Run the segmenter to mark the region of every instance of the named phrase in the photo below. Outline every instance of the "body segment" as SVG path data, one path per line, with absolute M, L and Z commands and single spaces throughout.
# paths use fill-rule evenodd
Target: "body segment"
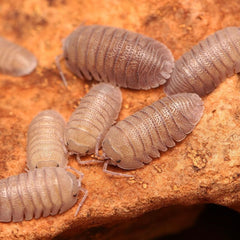
M 0 60 L 0 72 L 2 73 L 11 75 L 16 76 L 22 76 L 26 75 L 30 73 L 35 69 L 37 65 L 37 61 L 35 56 L 30 52 L 26 49 L 1 37 L 0 38 L 0 53 L 1 51 Z
M 64 141 L 65 122 L 61 115 L 57 112 L 53 110 L 46 110 L 39 113 L 32 121 L 30 125 L 28 130 L 27 141 L 27 165 L 30 170 L 41 167 L 48 167 L 52 166 L 65 167 L 67 164 L 67 150 L 65 146 Z
M 64 57 L 70 70 L 79 77 L 89 80 L 94 79 L 98 81 L 108 82 L 121 87 L 136 89 L 146 89 L 155 88 L 165 83 L 170 76 L 173 66 L 173 57 L 169 49 L 163 44 L 149 37 L 122 29 L 112 27 L 96 25 L 90 26 L 80 26 L 64 40 Z
M 170 95 L 182 92 L 191 92 L 196 93 L 201 96 L 204 96 L 213 91 L 226 77 L 230 77 L 236 73 L 240 72 L 240 27 L 227 27 L 212 34 L 195 46 L 188 52 L 182 55 L 175 63 L 175 67 L 171 77 L 166 84 L 164 91 L 169 95 Z
M 100 83 L 91 88 L 87 95 L 82 98 L 80 103 L 76 110 L 72 114 L 66 128 L 65 139 L 67 147 L 70 152 L 79 154 L 79 156 L 83 156 L 87 154 L 91 154 L 95 152 L 96 145 L 100 146 L 103 138 L 108 130 L 114 122 L 118 116 L 121 106 L 122 98 L 120 89 L 109 84 L 104 83 Z
M 45 168 L 38 169 L 0 180 L 0 222 L 11 222 L 9 221 L 17 222 L 25 220 L 31 220 L 33 217 L 37 219 L 42 216 L 45 217 L 52 215 L 60 214 L 68 210 L 76 203 L 79 192 L 81 189 L 81 182 L 72 173 L 68 172 L 62 168 L 51 167 Z
M 191 132 L 202 116 L 203 110 L 203 102 L 197 94 L 186 93 L 174 95 L 164 98 L 146 107 L 114 125 L 110 129 L 106 135 L 102 143 L 103 151 L 111 164 L 127 170 L 139 168 L 152 161 L 152 158 L 156 158 L 160 156 L 159 151 L 165 151 L 170 147 L 175 146 L 175 142 L 179 142 L 185 138 L 187 134 Z

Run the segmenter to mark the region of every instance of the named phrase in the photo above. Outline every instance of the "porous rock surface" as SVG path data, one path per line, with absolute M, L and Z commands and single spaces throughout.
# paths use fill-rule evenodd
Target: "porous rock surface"
M 35 54 L 39 62 L 37 69 L 30 76 L 16 78 L 0 74 L 0 178 L 22 173 L 26 167 L 26 134 L 28 126 L 33 118 L 39 111 L 51 108 L 60 112 L 67 120 L 78 104 L 80 98 L 86 94 L 92 83 L 77 78 L 69 72 L 62 62 L 62 66 L 69 84 L 66 89 L 60 78 L 54 62 L 55 57 L 61 53 L 62 40 L 80 24 L 100 24 L 120 27 L 139 32 L 154 38 L 166 44 L 172 51 L 176 60 L 186 51 L 213 32 L 227 26 L 237 26 L 240 22 L 240 6 L 236 1 L 210 0 L 193 1 L 187 0 L 165 0 L 161 1 L 153 0 L 114 1 L 110 0 L 85 0 L 81 1 L 51 0 L 40 1 L 36 0 L 8 1 L 0 0 L 0 31 L 1 35 L 27 48 Z M 77 217 L 73 217 L 76 207 L 61 215 L 16 223 L 0 223 L 0 239 L 50 239 L 59 234 L 72 228 L 84 229 L 135 217 L 152 210 L 178 205 L 190 206 L 196 204 L 213 203 L 223 205 L 240 211 L 240 150 L 239 146 L 240 134 L 240 85 L 238 75 L 234 75 L 221 84 L 216 90 L 204 99 L 205 110 L 202 119 L 192 133 L 183 141 L 140 170 L 127 172 L 135 175 L 135 179 L 110 177 L 102 172 L 102 165 L 78 166 L 74 158 L 70 158 L 70 165 L 82 171 L 85 175 L 83 185 L 89 192 L 89 196 Z M 147 91 L 138 91 L 122 89 L 123 97 L 123 104 L 119 119 L 122 119 L 149 104 L 164 96 L 163 87 Z M 109 168 L 114 171 L 126 172 L 116 168 Z

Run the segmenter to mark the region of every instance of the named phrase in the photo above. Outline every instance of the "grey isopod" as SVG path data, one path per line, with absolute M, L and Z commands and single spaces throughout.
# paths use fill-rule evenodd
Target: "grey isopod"
M 103 151 L 107 160 L 104 165 L 104 169 L 106 172 L 107 165 L 110 164 L 128 170 L 140 168 L 152 161 L 152 158 L 160 157 L 159 151 L 165 151 L 170 147 L 175 146 L 175 141 L 178 142 L 182 140 L 191 132 L 202 116 L 204 107 L 201 99 L 197 94 L 191 93 L 184 93 L 162 98 L 151 105 L 146 107 L 114 125 L 110 128 L 103 141 L 102 145 Z
M 183 92 L 194 92 L 201 96 L 204 96 L 213 91 L 226 77 L 230 77 L 236 73 L 240 72 L 240 27 L 228 27 L 214 33 L 206 38 L 205 40 L 199 42 L 199 44 L 194 46 L 190 51 L 184 54 L 176 61 L 174 70 L 164 89 L 167 95 Z
M 77 201 L 79 191 L 83 191 L 84 195 L 75 214 L 76 216 L 87 196 L 87 191 L 81 187 L 81 179 L 78 179 L 71 173 L 62 168 L 49 167 L 38 169 L 0 180 L 0 222 L 19 222 L 24 220 L 31 220 L 34 216 L 37 220 L 41 216 L 45 217 L 52 215 L 60 214 L 71 208 Z
M 91 88 L 89 92 L 82 98 L 80 103 L 76 110 L 72 114 L 66 127 L 65 138 L 65 143 L 68 149 L 71 153 L 75 153 L 79 156 L 84 156 L 88 154 L 96 153 L 97 154 L 99 146 L 100 146 L 103 138 L 108 130 L 114 122 L 118 116 L 121 106 L 122 98 L 120 89 L 110 84 L 104 83 L 99 83 Z
M 36 68 L 37 64 L 37 60 L 35 56 L 30 52 L 26 49 L 2 37 L 0 37 L 0 50 L 1 54 L 0 59 L 0 72 L 4 74 L 7 74 L 15 76 L 22 76 L 26 75 L 30 73 Z
M 163 44 L 149 37 L 123 29 L 114 27 L 95 25 L 87 26 L 81 25 L 64 40 L 63 51 L 64 51 L 63 56 L 65 59 L 70 70 L 79 77 L 89 80 L 94 79 L 98 81 L 108 82 L 114 85 L 126 88 L 139 89 L 146 89 L 155 88 L 165 83 L 172 72 L 174 61 L 171 51 Z M 60 70 L 60 73 L 64 81 L 64 76 Z M 60 65 L 57 59 L 57 66 L 60 68 Z
M 67 150 L 65 146 L 64 141 L 65 122 L 62 116 L 57 112 L 53 110 L 45 110 L 36 115 L 32 121 L 29 126 L 27 136 L 27 167 L 31 170 L 35 168 L 57 166 L 61 167 L 65 167 L 67 164 L 67 159 L 68 155 Z

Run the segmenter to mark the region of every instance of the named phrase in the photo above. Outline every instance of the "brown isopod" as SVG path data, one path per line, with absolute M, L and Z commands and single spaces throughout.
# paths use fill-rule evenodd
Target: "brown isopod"
M 159 151 L 165 152 L 170 147 L 175 147 L 175 141 L 178 142 L 182 140 L 191 132 L 202 116 L 204 107 L 201 99 L 197 94 L 191 93 L 184 93 L 162 98 L 151 105 L 146 107 L 114 125 L 110 128 L 103 141 L 102 146 L 106 161 L 104 164 L 104 171 L 108 173 L 107 166 L 109 164 L 128 170 L 140 168 L 153 160 L 151 159 L 160 157 Z M 119 175 L 119 173 L 113 173 L 110 174 Z
M 36 220 L 42 216 L 45 217 L 52 215 L 60 214 L 71 208 L 77 201 L 79 191 L 83 191 L 84 195 L 76 211 L 75 216 L 77 215 L 81 207 L 87 196 L 87 190 L 81 187 L 81 178 L 78 179 L 71 173 L 62 168 L 50 167 L 38 169 L 0 180 L 0 222 L 19 222 L 24 220 L 31 220 L 34 216 Z
M 121 87 L 136 89 L 146 89 L 155 88 L 165 83 L 167 79 L 169 79 L 173 69 L 174 61 L 171 51 L 163 44 L 149 37 L 123 29 L 114 27 L 95 25 L 87 26 L 81 25 L 64 40 L 63 51 L 64 51 L 63 56 L 65 59 L 70 70 L 79 77 L 89 80 L 94 79 L 98 81 L 108 82 Z M 66 85 L 66 82 L 61 70 L 58 57 L 56 62 L 65 83 Z
M 82 98 L 80 103 L 76 110 L 72 114 L 66 127 L 65 138 L 65 143 L 68 149 L 71 153 L 75 153 L 79 156 L 83 156 L 94 153 L 98 154 L 98 149 L 106 133 L 118 116 L 121 106 L 122 98 L 120 89 L 110 84 L 104 83 L 99 83 L 91 88 L 89 92 Z
M 62 116 L 57 112 L 53 110 L 46 110 L 41 112 L 34 118 L 29 126 L 27 136 L 27 165 L 30 170 L 35 168 L 46 167 L 65 167 L 67 164 L 67 159 L 68 155 L 67 150 L 65 146 L 64 141 L 65 122 Z
M 0 37 L 0 50 L 1 54 L 0 59 L 0 72 L 6 74 L 8 74 L 14 76 L 22 76 L 26 75 L 30 73 L 36 68 L 37 64 L 37 60 L 35 56 L 30 52 L 26 49 L 2 37 Z
M 184 54 L 176 61 L 174 70 L 164 89 L 167 95 L 183 92 L 191 92 L 196 93 L 201 96 L 204 96 L 213 91 L 226 77 L 230 77 L 236 73 L 240 72 L 240 27 L 228 27 L 214 33 L 206 38 L 205 40 L 199 42 L 199 44 L 194 46 L 190 51 Z

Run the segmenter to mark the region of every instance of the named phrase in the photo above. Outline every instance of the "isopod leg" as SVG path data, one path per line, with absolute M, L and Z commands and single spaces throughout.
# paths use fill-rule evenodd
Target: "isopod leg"
M 63 54 L 56 56 L 55 60 L 57 68 L 58 68 L 59 72 L 60 75 L 65 86 L 67 87 L 67 82 L 62 70 L 60 63 L 60 62 L 63 58 Z
M 101 136 L 100 134 L 97 138 L 95 149 L 95 155 L 98 159 L 99 155 L 99 149 L 101 140 Z
M 132 175 L 120 173 L 115 172 L 107 170 L 107 167 L 109 163 L 109 161 L 105 161 L 104 165 L 103 166 L 103 172 L 107 173 L 108 174 L 114 175 L 114 176 L 129 177 L 134 177 L 134 175 Z
M 95 160 L 95 159 L 83 161 L 81 160 L 79 154 L 76 155 L 77 162 L 81 165 L 85 165 L 95 163 L 103 163 L 103 161 L 101 160 Z
M 79 182 L 80 181 L 83 179 L 84 175 L 83 173 L 74 168 L 70 166 L 67 166 L 66 169 L 70 169 L 75 172 L 80 176 L 79 178 Z
M 74 215 L 76 217 L 80 210 L 80 209 L 85 201 L 88 195 L 88 190 L 84 189 L 85 188 L 80 188 L 80 189 L 84 194 L 84 195 L 81 201 L 78 206 L 78 207 Z

